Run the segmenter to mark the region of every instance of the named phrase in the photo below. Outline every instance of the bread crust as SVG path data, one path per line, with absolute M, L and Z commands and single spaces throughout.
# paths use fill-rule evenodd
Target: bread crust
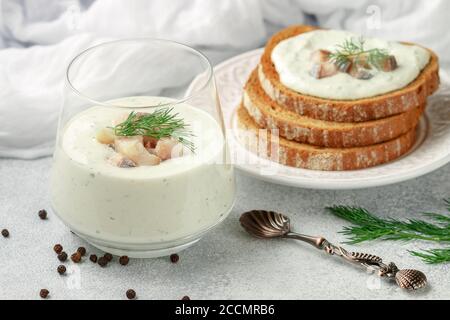
M 245 108 L 241 105 L 237 110 L 237 121 L 238 129 L 236 133 L 240 141 L 247 149 L 261 157 L 275 161 L 281 164 L 293 167 L 315 170 L 334 171 L 354 170 L 366 168 L 386 163 L 398 158 L 407 152 L 414 144 L 416 136 L 416 132 L 415 128 L 400 136 L 392 140 L 374 145 L 364 147 L 344 148 L 325 148 L 313 146 L 292 141 L 279 137 L 274 137 L 270 132 L 260 131 L 261 130 L 249 115 Z
M 415 80 L 402 89 L 381 95 L 368 98 L 353 100 L 332 100 L 301 94 L 284 86 L 279 80 L 279 76 L 271 59 L 272 50 L 281 41 L 299 34 L 318 29 L 312 26 L 296 25 L 287 28 L 274 35 L 268 42 L 261 58 L 258 73 L 260 83 L 265 92 L 274 100 L 288 109 L 302 115 L 321 120 L 339 122 L 360 122 L 383 118 L 408 111 L 420 105 L 424 105 L 428 96 L 435 92 L 439 86 L 438 59 L 435 53 L 428 49 L 430 53 L 430 61 Z
M 416 107 L 403 113 L 385 118 L 365 122 L 353 123 L 332 122 L 314 119 L 306 117 L 285 109 L 270 98 L 261 87 L 258 78 L 257 70 L 253 70 L 244 88 L 244 94 L 242 104 L 259 127 L 263 128 L 279 130 L 279 134 L 286 139 L 318 146 L 337 148 L 364 146 L 375 144 L 393 139 L 407 132 L 416 126 L 423 111 L 425 106 Z

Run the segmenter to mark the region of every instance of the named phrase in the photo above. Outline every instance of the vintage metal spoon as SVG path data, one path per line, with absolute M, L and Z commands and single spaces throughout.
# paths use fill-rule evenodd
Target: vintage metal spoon
M 385 264 L 380 257 L 370 254 L 354 252 L 350 252 L 339 246 L 334 245 L 322 237 L 315 237 L 292 232 L 290 228 L 290 221 L 288 217 L 282 214 L 271 211 L 259 210 L 252 210 L 241 215 L 240 222 L 244 229 L 253 236 L 260 238 L 287 238 L 299 240 L 306 242 L 317 248 L 325 251 L 329 254 L 339 256 L 350 262 L 358 264 L 368 269 L 372 268 L 377 269 L 380 277 L 394 278 L 398 286 L 405 289 L 415 290 L 426 286 L 427 282 L 425 274 L 420 271 L 412 269 L 403 269 L 399 270 L 396 265 L 392 262 Z

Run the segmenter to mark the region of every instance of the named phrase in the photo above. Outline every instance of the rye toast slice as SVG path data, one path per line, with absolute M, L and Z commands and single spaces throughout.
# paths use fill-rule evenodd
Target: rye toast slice
M 260 129 L 242 105 L 237 110 L 237 129 L 235 133 L 237 135 L 240 142 L 247 149 L 261 157 L 269 159 L 288 166 L 315 170 L 332 171 L 338 171 L 362 169 L 386 163 L 398 158 L 407 152 L 414 145 L 416 136 L 416 129 L 414 128 L 406 133 L 392 140 L 370 146 L 349 148 L 324 148 L 296 142 L 272 135 L 269 131 Z
M 297 25 L 286 28 L 274 35 L 268 42 L 261 58 L 258 70 L 258 74 L 261 85 L 265 92 L 274 100 L 284 107 L 301 115 L 321 120 L 339 122 L 360 122 L 383 118 L 393 115 L 402 113 L 425 104 L 427 97 L 437 90 L 439 85 L 438 58 L 435 53 L 428 49 L 430 53 L 430 61 L 415 80 L 402 89 L 369 98 L 353 100 L 339 100 L 325 99 L 299 93 L 286 87 L 280 82 L 278 73 L 271 59 L 272 50 L 281 41 L 294 36 L 318 29 L 312 26 Z
M 403 113 L 385 118 L 364 122 L 352 123 L 334 122 L 319 120 L 299 115 L 298 113 L 288 110 L 271 99 L 261 87 L 258 78 L 257 69 L 250 76 L 245 86 L 242 104 L 259 127 L 270 129 L 278 129 L 281 136 L 287 139 L 318 146 L 335 148 L 354 147 L 371 145 L 394 139 L 416 127 L 425 106 L 415 107 Z

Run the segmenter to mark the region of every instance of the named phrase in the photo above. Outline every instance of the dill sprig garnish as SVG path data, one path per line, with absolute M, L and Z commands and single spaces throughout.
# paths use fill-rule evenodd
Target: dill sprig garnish
M 336 46 L 336 50 L 330 54 L 329 59 L 334 63 L 340 68 L 349 64 L 349 63 L 353 63 L 359 66 L 367 69 L 367 66 L 372 66 L 378 69 L 382 69 L 382 62 L 386 60 L 389 56 L 388 52 L 384 49 L 377 48 L 366 50 L 364 47 L 365 41 L 363 37 L 358 38 L 360 39 L 346 39 L 343 44 Z
M 450 261 L 450 248 L 445 248 L 441 249 L 434 249 L 424 250 L 421 252 L 413 251 L 409 251 L 412 255 L 420 258 L 425 262 L 429 264 L 432 264 L 445 263 Z
M 348 237 L 347 243 L 354 244 L 377 239 L 386 240 L 401 240 L 405 241 L 414 240 L 419 240 L 435 242 L 450 242 L 450 216 L 436 213 L 423 213 L 432 221 L 428 221 L 416 219 L 400 220 L 393 218 L 380 218 L 374 215 L 364 208 L 347 206 L 334 206 L 326 208 L 336 216 L 351 222 L 354 225 L 344 227 L 341 233 Z M 436 249 L 424 250 L 423 252 L 409 251 L 415 256 L 419 257 L 427 263 L 433 263 L 450 262 L 450 247 L 443 249 Z M 450 199 L 445 201 L 448 206 L 450 203 Z M 450 213 L 450 206 L 448 210 Z
M 450 213 L 450 198 L 448 199 L 444 199 L 444 201 L 447 206 L 447 209 Z
M 157 139 L 171 137 L 177 140 L 193 152 L 195 151 L 195 147 L 193 143 L 189 138 L 193 136 L 192 132 L 188 129 L 189 125 L 185 123 L 183 119 L 178 117 L 178 113 L 173 113 L 173 108 L 166 108 L 158 109 L 151 113 L 141 113 L 131 112 L 125 121 L 113 127 L 114 133 L 117 136 L 137 136 L 139 135 L 151 137 Z

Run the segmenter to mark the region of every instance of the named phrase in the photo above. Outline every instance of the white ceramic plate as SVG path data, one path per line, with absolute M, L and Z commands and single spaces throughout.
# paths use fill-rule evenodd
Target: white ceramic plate
M 240 144 L 235 135 L 235 111 L 241 100 L 243 86 L 251 72 L 256 66 L 262 53 L 262 48 L 233 57 L 215 67 L 215 76 L 224 115 L 224 119 L 227 129 L 232 158 L 237 168 L 246 173 L 264 180 L 297 187 L 319 189 L 354 189 L 386 185 L 403 181 L 424 175 L 450 162 L 450 91 L 442 89 L 428 100 L 428 105 L 425 114 L 422 118 L 418 127 L 417 141 L 413 148 L 404 156 L 390 163 L 366 169 L 336 172 L 311 170 L 288 167 L 260 158 L 248 151 Z

